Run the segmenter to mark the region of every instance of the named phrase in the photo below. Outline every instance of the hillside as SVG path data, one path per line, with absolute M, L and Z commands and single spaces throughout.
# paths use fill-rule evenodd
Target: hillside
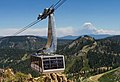
M 119 82 L 120 80 L 120 67 L 117 68 L 106 72 L 96 75 L 92 76 L 90 76 L 90 77 L 83 80 L 82 82 Z
M 82 36 L 73 41 L 69 40 L 58 40 L 58 49 L 57 53 L 65 55 L 66 64 L 66 68 L 65 73 L 68 74 L 68 78 L 75 79 L 81 77 L 81 75 L 84 77 L 89 77 L 89 76 L 98 74 L 112 69 L 120 66 L 120 35 L 116 36 L 109 37 L 104 39 L 95 40 L 95 39 L 91 37 L 86 35 L 87 36 Z M 30 73 L 34 76 L 38 76 L 38 73 L 37 73 L 30 68 L 30 54 L 34 53 L 38 47 L 39 48 L 46 44 L 46 39 L 34 36 L 29 36 L 30 37 L 28 40 L 28 36 L 16 36 L 18 37 L 5 37 L 0 39 L 0 68 L 13 68 L 13 70 L 22 72 L 27 74 Z M 18 46 L 12 45 L 16 43 L 16 44 Z M 70 77 L 72 73 L 74 76 Z M 77 74 L 77 76 L 75 75 L 74 74 Z M 39 45 L 39 46 L 37 45 L 38 43 Z M 30 46 L 31 44 L 32 48 Z M 28 43 L 29 41 L 29 45 Z M 77 77 L 73 77 L 75 76 Z M 35 39 L 36 38 L 38 39 Z
M 112 36 L 114 37 L 110 37 L 103 39 L 95 41 L 97 42 L 97 46 L 94 48 L 96 49 L 90 50 L 88 54 L 90 54 L 88 56 L 89 60 L 93 60 L 91 61 L 89 61 L 90 66 L 94 68 L 94 67 L 107 66 L 117 67 L 120 66 L 120 36 Z
M 46 43 L 47 39 L 35 36 L 10 36 L 6 37 L 0 38 L 0 68 L 13 68 L 13 70 L 18 71 L 20 71 L 24 73 L 30 73 L 34 75 L 32 76 L 36 76 L 39 74 L 35 74 L 37 73 L 31 69 L 30 64 L 30 55 L 36 52 L 39 48 L 44 47 L 45 43 Z M 67 44 L 68 43 L 72 41 L 70 40 L 65 40 L 59 39 L 58 42 L 59 46 L 58 44 L 58 48 L 59 50 L 62 46 Z
M 8 37 L 4 37 L 0 38 L 0 48 L 4 48 L 2 49 L 7 48 L 12 48 L 17 49 L 15 48 L 19 49 L 30 50 L 34 50 L 39 48 L 45 45 L 46 39 L 40 37 L 32 36 L 6 36 Z
M 16 49 L 31 50 L 38 50 L 40 48 L 44 47 L 47 41 L 47 39 L 45 38 L 40 37 L 36 36 L 27 35 L 25 36 L 9 36 L 0 38 L 0 49 L 4 49 L 9 48 Z M 71 42 L 71 40 L 65 40 L 59 39 L 58 42 L 59 45 L 64 45 L 69 42 Z
M 120 82 L 120 67 L 112 71 L 110 71 L 106 73 L 97 80 L 100 82 L 104 82 L 108 81 L 109 82 Z
M 96 40 L 89 36 L 80 37 L 75 40 L 69 44 L 63 49 L 59 51 L 60 54 L 64 54 L 66 57 L 67 62 L 66 60 L 67 67 L 66 70 L 67 73 L 72 72 L 70 73 L 76 72 L 83 71 L 87 70 L 92 69 L 103 67 L 111 67 L 115 68 L 119 66 L 120 66 L 120 36 L 118 35 L 119 36 L 115 36 L 109 37 L 104 39 Z

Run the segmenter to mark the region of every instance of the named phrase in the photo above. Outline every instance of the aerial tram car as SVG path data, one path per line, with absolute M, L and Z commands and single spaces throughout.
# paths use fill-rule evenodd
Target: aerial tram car
M 58 55 L 52 54 L 54 55 L 46 55 L 40 54 L 40 56 L 32 55 L 31 56 L 31 68 L 40 73 L 44 74 L 49 73 L 64 72 L 65 68 L 64 57 L 63 55 Z
M 55 25 L 54 12 L 56 9 L 57 8 L 65 2 L 61 2 L 61 0 L 59 1 L 53 6 L 53 5 L 49 8 L 44 9 L 44 12 L 38 16 L 37 20 L 42 20 L 47 18 L 48 16 L 48 36 L 47 43 L 45 47 L 39 50 L 34 54 L 31 55 L 31 68 L 39 72 L 40 73 L 44 74 L 46 73 L 50 73 L 63 72 L 65 69 L 65 64 L 64 55 L 60 55 L 56 54 L 55 53 L 57 49 L 57 40 L 55 28 Z

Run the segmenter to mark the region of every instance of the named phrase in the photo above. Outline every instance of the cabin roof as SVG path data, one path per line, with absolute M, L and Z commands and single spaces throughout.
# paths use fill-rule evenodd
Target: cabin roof
M 53 57 L 65 57 L 63 55 L 53 54 L 50 55 L 46 54 L 33 54 L 30 56 L 40 57 L 40 58 Z

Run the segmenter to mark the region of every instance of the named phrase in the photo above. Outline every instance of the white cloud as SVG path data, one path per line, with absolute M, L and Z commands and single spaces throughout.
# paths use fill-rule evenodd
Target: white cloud
M 112 30 L 98 29 L 91 23 L 89 22 L 87 23 L 85 23 L 83 24 L 81 29 L 77 28 L 69 27 L 62 27 L 56 28 L 57 34 L 57 36 L 61 37 L 62 36 L 73 35 L 77 35 L 80 36 L 78 35 L 92 34 L 107 34 L 116 35 L 120 35 L 120 30 L 118 31 Z M 47 28 L 46 27 L 44 28 L 32 28 L 28 29 L 19 35 L 33 35 L 42 36 L 46 36 L 47 34 Z M 4 28 L 0 29 L 0 36 L 8 36 L 12 35 L 19 30 L 21 29 L 16 29 L 10 28 L 12 29 L 8 28 L 10 29 L 2 29 Z
M 42 29 L 29 29 L 21 33 L 20 35 L 41 35 L 41 36 L 45 35 L 45 34 L 47 30 L 44 28 L 40 28 Z M 0 36 L 11 36 L 12 35 L 19 30 L 21 29 L 16 29 L 10 28 L 12 29 L 8 28 L 10 29 L 0 29 L 1 33 L 0 31 Z
M 32 28 L 28 29 L 25 31 L 19 34 L 20 35 L 33 35 L 42 36 L 46 36 L 47 34 L 47 28 L 46 27 L 44 28 L 34 28 L 36 29 Z M 62 27 L 60 28 L 56 28 L 57 34 L 57 36 L 62 36 L 71 35 L 75 35 L 74 32 L 75 34 L 75 30 L 71 27 Z M 16 29 L 10 28 L 12 29 L 8 28 L 10 29 L 0 29 L 1 33 L 0 31 L 0 36 L 11 36 L 12 35 L 19 30 L 21 29 Z
M 82 27 L 85 29 L 89 29 L 96 30 L 95 26 L 91 23 L 89 22 L 85 22 L 87 23 L 84 23 Z
M 105 34 L 116 35 L 120 35 L 120 31 L 111 30 L 107 30 L 101 29 L 96 31 L 98 32 L 96 33 L 101 34 Z
M 76 33 L 80 33 L 81 35 L 88 34 L 106 34 L 115 35 L 119 35 L 120 33 L 120 31 L 110 30 L 101 29 L 97 29 L 92 23 L 88 22 L 89 23 L 84 23 L 81 30 L 80 30 Z
M 72 27 L 63 27 L 55 29 L 57 30 L 57 35 L 60 36 L 75 35 L 76 35 L 76 30 Z
M 97 34 L 97 30 L 94 25 L 89 22 L 88 23 L 84 23 L 82 26 L 82 29 L 77 32 L 80 32 L 81 35 L 88 34 Z

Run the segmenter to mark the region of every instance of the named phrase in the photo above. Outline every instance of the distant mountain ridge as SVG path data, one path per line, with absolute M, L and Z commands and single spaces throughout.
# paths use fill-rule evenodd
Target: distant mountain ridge
M 67 35 L 69 36 L 58 37 L 61 39 L 67 39 L 74 40 L 79 37 L 79 36 Z
M 113 35 L 103 34 L 98 35 L 92 34 L 88 35 L 96 39 L 102 39 L 108 37 Z M 73 40 L 78 38 L 80 36 L 67 35 L 69 36 L 65 36 L 59 38 L 61 39 L 68 39 Z M 83 36 L 85 35 L 80 35 Z
M 34 36 L 29 36 L 31 35 L 27 36 L 9 36 L 0 38 L 0 48 L 14 48 L 21 49 L 30 50 L 28 49 L 34 50 L 39 48 L 44 45 L 45 45 L 46 39 L 40 37 Z

